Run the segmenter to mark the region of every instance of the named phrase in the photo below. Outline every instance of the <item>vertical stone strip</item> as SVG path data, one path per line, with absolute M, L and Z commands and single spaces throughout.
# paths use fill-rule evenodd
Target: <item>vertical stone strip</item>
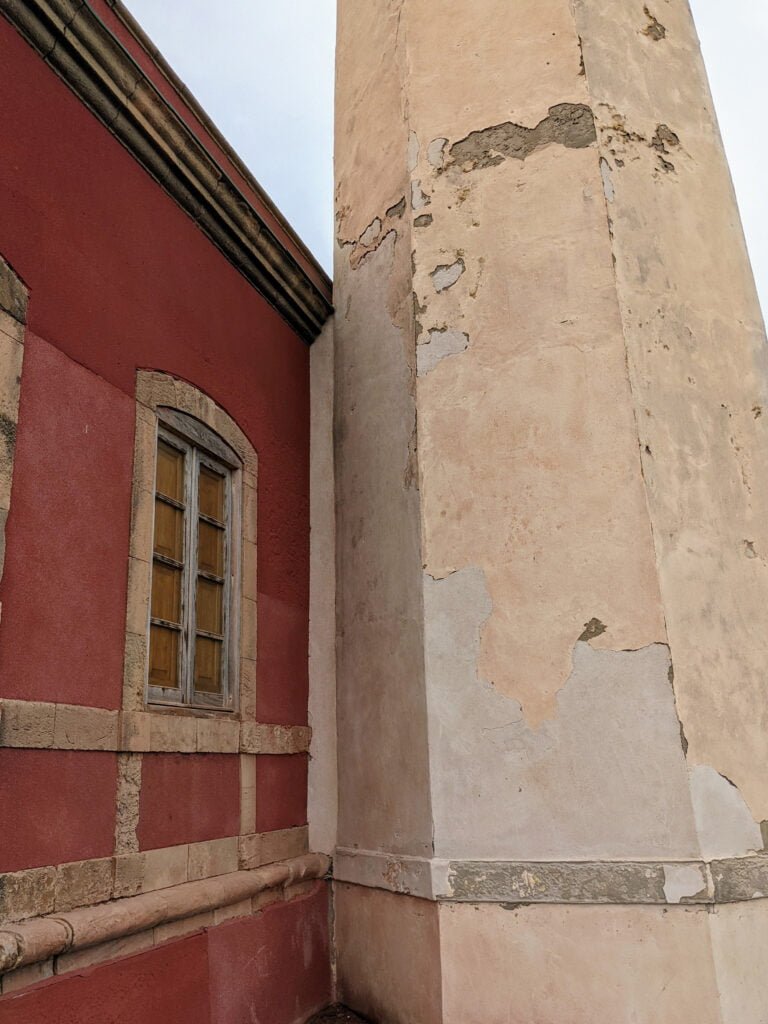
M 137 832 L 139 817 L 139 808 L 143 754 L 118 754 L 118 772 L 115 838 L 115 856 L 139 852 Z
M 28 300 L 27 289 L 8 264 L 0 257 L 0 579 L 3 571 L 5 551 L 5 526 L 9 514 L 18 417 L 25 328 Z

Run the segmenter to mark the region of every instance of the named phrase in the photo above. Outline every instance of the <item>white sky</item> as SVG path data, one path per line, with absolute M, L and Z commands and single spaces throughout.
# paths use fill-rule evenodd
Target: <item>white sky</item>
M 127 0 L 128 6 L 310 248 L 330 272 L 332 260 L 333 55 L 335 31 L 335 0 L 292 0 L 276 4 L 262 0 Z M 768 199 L 764 167 L 768 162 L 768 133 L 765 126 L 764 102 L 768 95 L 768 0 L 690 0 L 700 35 L 764 310 L 768 312 Z

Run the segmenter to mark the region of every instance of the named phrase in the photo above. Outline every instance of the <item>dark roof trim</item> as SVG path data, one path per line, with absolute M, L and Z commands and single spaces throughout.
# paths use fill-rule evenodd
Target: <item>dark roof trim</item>
M 85 0 L 0 0 L 0 12 L 30 43 L 59 76 L 193 220 L 226 257 L 274 307 L 304 340 L 311 343 L 332 311 L 327 291 L 314 282 L 182 119 L 178 115 Z M 255 192 L 274 213 L 274 207 L 254 181 Z M 149 55 L 176 88 L 175 82 L 160 64 L 155 50 Z M 147 44 L 120 13 L 142 46 Z M 318 268 L 320 283 L 328 283 L 325 274 Z M 210 123 L 205 117 L 204 128 L 212 134 Z M 188 90 L 181 95 L 191 107 Z M 244 172 L 249 187 L 254 179 Z M 228 158 L 232 150 L 224 144 Z M 233 160 L 240 172 L 240 161 Z

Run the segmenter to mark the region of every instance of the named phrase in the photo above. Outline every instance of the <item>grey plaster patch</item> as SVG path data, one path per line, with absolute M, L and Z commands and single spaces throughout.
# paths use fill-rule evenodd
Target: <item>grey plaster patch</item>
M 600 163 L 600 167 L 603 185 L 603 189 L 606 200 L 610 203 L 613 203 L 615 198 L 615 188 L 612 179 L 612 171 L 610 166 L 605 158 L 601 158 Z
M 424 208 L 431 203 L 431 198 L 421 189 L 421 180 L 416 180 L 411 183 L 411 203 L 413 211 L 418 211 Z
M 439 265 L 432 271 L 430 275 L 435 289 L 438 293 L 446 290 L 454 285 L 464 273 L 466 268 L 463 259 L 459 258 L 452 264 Z
M 671 904 L 677 904 L 708 893 L 708 883 L 703 866 L 699 864 L 689 864 L 679 863 L 664 865 L 664 884 L 663 888 L 666 901 Z
M 576 149 L 589 147 L 597 140 L 593 113 L 589 107 L 583 104 L 563 103 L 550 108 L 547 116 L 533 128 L 507 122 L 470 133 L 467 137 L 455 143 L 449 151 L 452 161 L 466 171 L 494 166 L 509 158 L 523 160 L 540 147 L 549 144 L 557 144 Z
M 503 695 L 477 673 L 481 632 L 493 608 L 482 569 L 468 566 L 440 580 L 424 574 L 425 640 L 435 856 L 452 860 L 651 860 L 660 862 L 698 859 L 698 846 L 673 694 L 668 682 L 669 656 L 667 646 L 656 644 L 634 652 L 594 650 L 588 642 L 575 643 L 572 672 L 558 696 L 557 714 L 535 731 L 527 726 L 519 703 Z
M 438 170 L 443 168 L 445 161 L 445 152 L 448 142 L 447 138 L 436 138 L 428 145 L 427 154 L 428 161 L 432 167 Z
M 753 818 L 746 803 L 739 790 L 711 766 L 697 765 L 689 768 L 691 794 L 701 854 L 704 859 L 717 859 L 741 856 L 751 852 L 762 850 L 763 842 L 760 826 Z
M 458 354 L 466 350 L 469 344 L 469 336 L 462 331 L 444 329 L 446 330 L 429 330 L 426 341 L 417 347 L 417 376 L 425 376 L 443 359 L 449 356 Z

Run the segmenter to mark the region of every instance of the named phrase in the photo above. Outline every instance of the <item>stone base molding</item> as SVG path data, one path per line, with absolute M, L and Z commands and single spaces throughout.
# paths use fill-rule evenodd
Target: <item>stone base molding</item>
M 517 904 L 713 905 L 768 898 L 768 853 L 712 861 L 575 861 L 571 862 L 473 861 L 449 861 L 339 848 L 334 859 L 334 880 L 438 901 Z
M 150 939 L 149 945 L 185 934 L 185 928 L 172 927 L 185 921 L 192 931 L 215 924 L 230 917 L 256 912 L 272 900 L 304 894 L 304 883 L 324 878 L 330 867 L 330 859 L 323 854 L 307 854 L 300 857 L 248 871 L 238 871 L 214 878 L 185 883 L 158 891 L 72 911 L 55 916 L 37 918 L 0 930 L 0 975 L 9 972 L 109 944 L 108 957 L 120 955 L 114 944 L 140 934 Z M 59 964 L 66 969 L 86 965 L 82 961 Z
M 252 870 L 274 862 L 292 860 L 308 853 L 308 830 L 306 825 L 282 830 L 216 839 L 52 866 L 38 867 L 0 875 L 0 928 L 12 922 L 54 913 L 59 914 L 81 907 L 152 892 L 192 881 L 205 880 L 243 870 Z
M 184 714 L 159 711 L 144 712 L 108 710 L 83 706 L 19 700 L 0 699 L 0 746 L 22 748 L 135 752 L 294 754 L 308 751 L 311 739 L 311 728 L 304 726 L 288 726 L 222 719 L 222 712 L 193 715 L 185 709 Z

